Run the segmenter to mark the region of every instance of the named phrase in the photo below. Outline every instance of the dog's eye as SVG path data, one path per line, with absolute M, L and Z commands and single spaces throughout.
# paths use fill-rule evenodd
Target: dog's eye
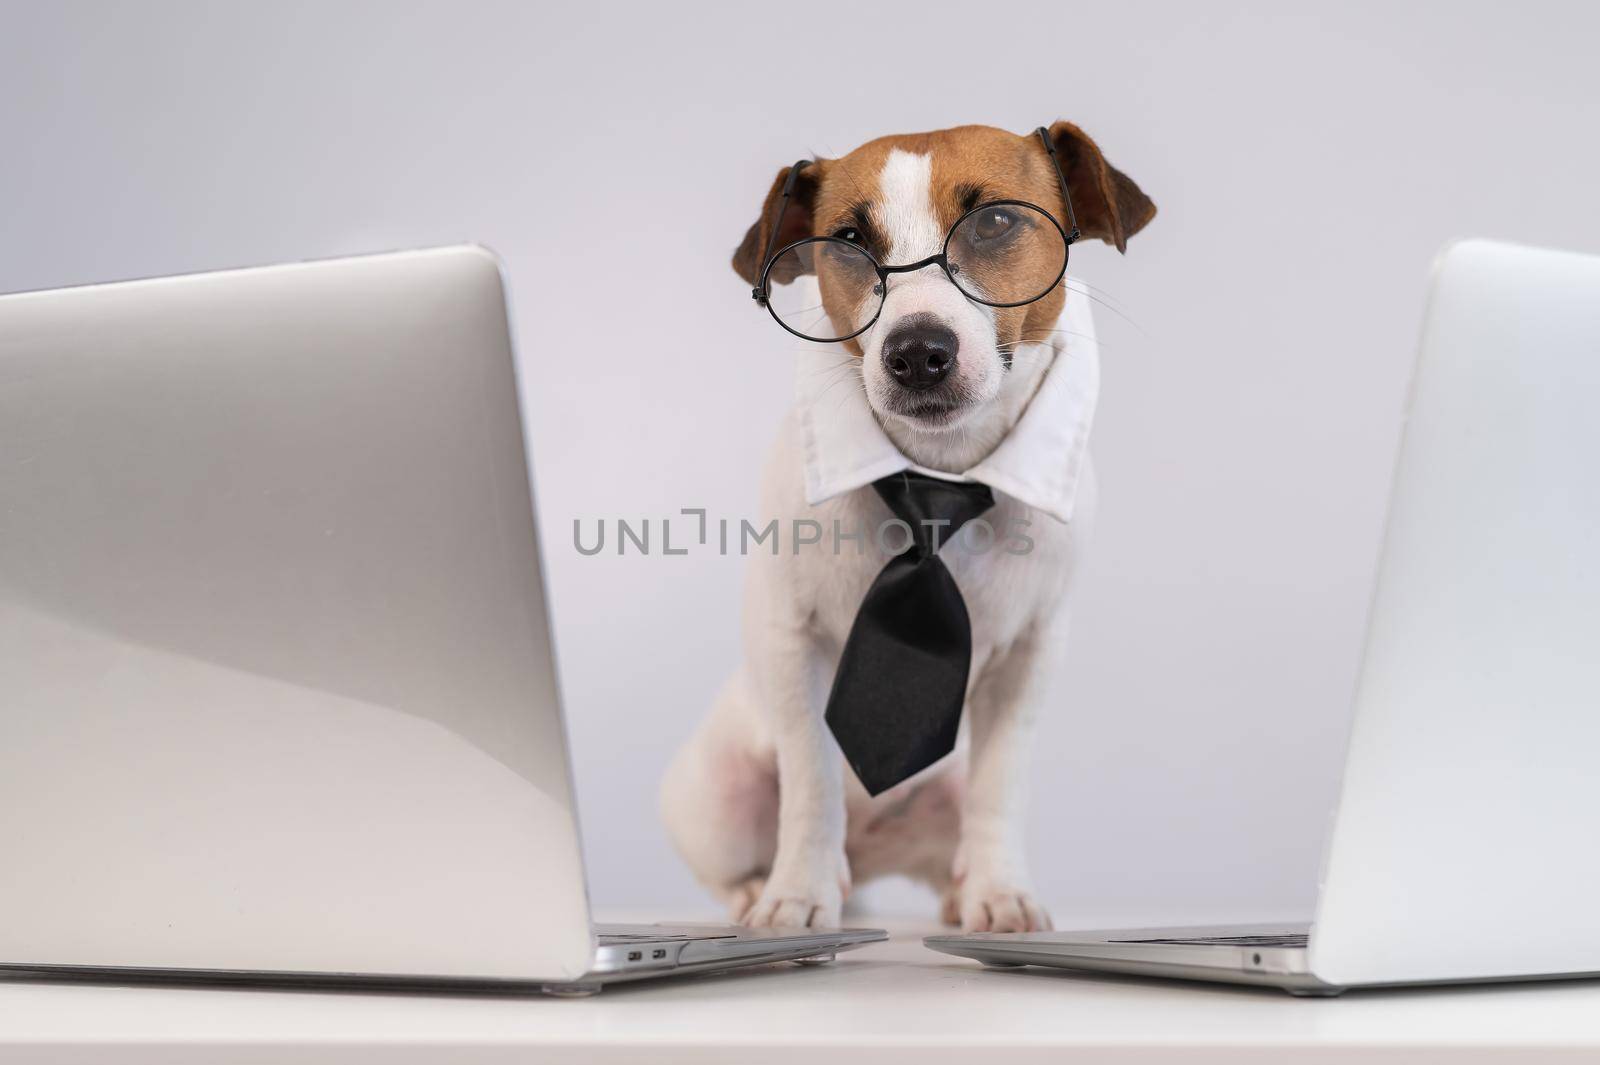
M 978 242 L 994 240 L 1004 236 L 1012 230 L 1017 220 L 1015 215 L 1002 208 L 990 208 L 985 210 L 973 221 L 972 232 Z
M 856 227 L 844 227 L 830 234 L 832 238 L 848 242 L 859 247 L 865 247 L 863 236 Z

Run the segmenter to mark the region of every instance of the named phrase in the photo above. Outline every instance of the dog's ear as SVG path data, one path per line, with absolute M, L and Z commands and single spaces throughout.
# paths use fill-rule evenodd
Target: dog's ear
M 1100 239 L 1124 253 L 1127 239 L 1142 229 L 1156 215 L 1156 206 L 1129 177 L 1109 164 L 1095 143 L 1074 124 L 1059 120 L 1048 129 L 1066 177 L 1077 222 L 1084 236 Z
M 780 170 L 765 199 L 757 220 L 750 227 L 732 258 L 732 266 L 736 273 L 750 285 L 756 285 L 765 263 L 761 260 L 769 244 L 769 237 L 783 189 L 792 168 L 785 167 Z M 800 170 L 784 214 L 781 232 L 771 246 L 774 250 L 813 235 L 813 212 L 819 181 L 820 162 L 813 162 Z M 779 283 L 789 283 L 794 277 L 774 277 Z M 789 256 L 784 258 L 785 264 L 796 258 Z

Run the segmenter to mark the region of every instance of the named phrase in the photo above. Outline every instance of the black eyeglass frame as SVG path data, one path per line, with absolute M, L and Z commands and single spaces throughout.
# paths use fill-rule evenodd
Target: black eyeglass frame
M 997 308 L 1009 308 L 1027 305 L 1044 298 L 1060 283 L 1067 270 L 1071 245 L 1081 238 L 1066 179 L 1047 129 L 1041 126 L 1034 131 L 1048 154 L 1057 177 L 1071 228 L 1064 228 L 1051 212 L 1036 204 L 1018 199 L 987 200 L 965 212 L 950 227 L 940 252 L 914 263 L 892 266 L 881 265 L 866 248 L 833 237 L 812 235 L 774 250 L 786 210 L 802 169 L 811 164 L 809 159 L 798 160 L 790 169 L 782 190 L 778 212 L 768 239 L 762 272 L 751 292 L 756 305 L 766 308 L 780 327 L 802 339 L 819 343 L 838 343 L 858 336 L 870 329 L 881 315 L 888 278 L 893 274 L 914 272 L 936 264 L 962 295 L 975 302 Z M 1051 222 L 1063 238 L 1063 263 L 1055 278 L 1037 295 L 1024 300 L 1008 302 L 992 301 L 973 295 L 957 281 L 948 258 L 949 242 L 965 221 L 979 212 L 1005 206 L 1025 207 L 1041 214 Z M 786 324 L 770 304 L 768 279 L 773 266 L 779 257 L 805 245 L 830 242 L 846 244 L 864 256 L 877 274 L 880 301 L 878 310 L 868 322 L 851 334 L 822 340 L 802 333 Z

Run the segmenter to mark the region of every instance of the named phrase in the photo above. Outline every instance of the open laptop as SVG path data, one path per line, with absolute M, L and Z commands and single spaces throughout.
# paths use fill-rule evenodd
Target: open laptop
M 500 269 L 484 249 L 464 247 L 0 296 L 0 963 L 5 970 L 61 975 L 524 988 L 581 994 L 618 981 L 784 960 L 820 960 L 885 935 L 881 931 L 591 925 Z
M 1298 994 L 1328 995 L 1357 986 L 1600 976 L 1600 449 L 1600 258 L 1471 240 L 1448 247 L 1437 263 L 1413 380 L 1368 628 L 1347 762 L 1312 925 L 934 936 L 927 946 L 995 965 L 1035 965 L 1278 986 Z

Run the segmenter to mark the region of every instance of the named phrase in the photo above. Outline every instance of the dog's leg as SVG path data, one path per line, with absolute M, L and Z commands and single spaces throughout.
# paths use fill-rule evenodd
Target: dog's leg
M 748 635 L 753 684 L 764 705 L 776 754 L 779 785 L 779 804 L 776 854 L 765 887 L 743 921 L 749 926 L 837 926 L 851 881 L 844 850 L 846 826 L 842 758 L 822 716 L 825 692 L 821 687 L 823 652 L 815 638 L 802 627 L 771 621 Z
M 1025 820 L 1026 782 L 1038 679 L 1047 647 L 1059 646 L 1060 625 L 1053 629 L 1036 627 L 986 664 L 970 695 L 967 708 L 970 725 L 971 752 L 963 814 L 961 843 L 954 872 L 958 887 L 958 914 L 964 931 L 1030 931 L 1050 928 L 1049 917 L 1033 896 L 1024 858 L 1022 837 Z
M 778 797 L 777 770 L 773 751 L 754 732 L 759 711 L 743 673 L 735 676 L 718 696 L 710 714 L 673 760 L 662 783 L 661 810 L 670 838 L 701 884 L 725 902 L 732 920 L 741 920 L 759 896 L 775 853 Z

